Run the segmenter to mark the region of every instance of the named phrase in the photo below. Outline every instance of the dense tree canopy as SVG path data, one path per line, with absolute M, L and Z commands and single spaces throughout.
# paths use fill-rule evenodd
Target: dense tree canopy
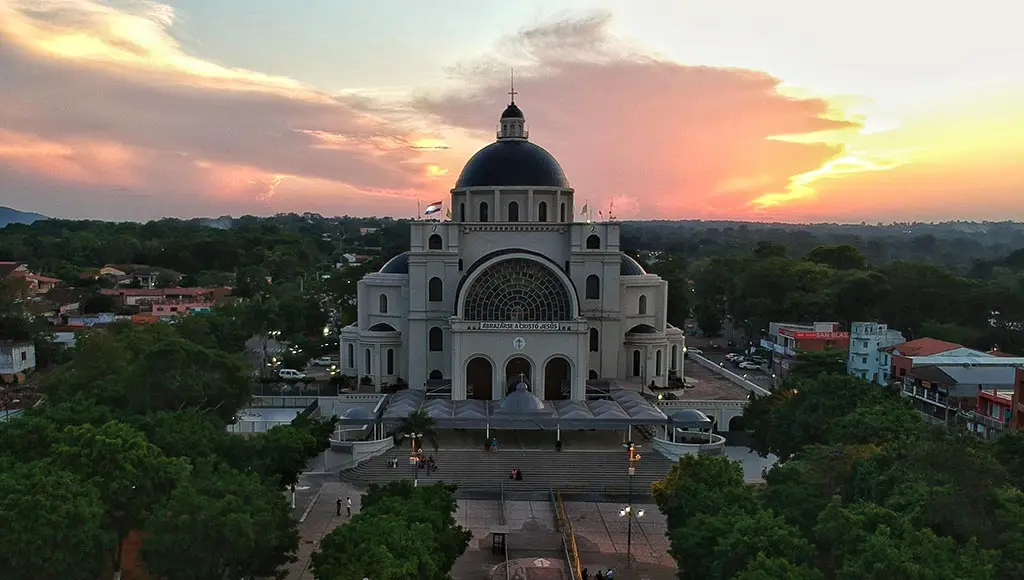
M 672 554 L 680 565 L 680 579 L 714 579 L 825 578 L 841 580 L 905 578 L 920 579 L 1012 580 L 1024 575 L 1024 495 L 1019 487 L 1021 435 L 1010 433 L 990 444 L 966 433 L 924 423 L 916 412 L 887 390 L 845 375 L 822 373 L 791 377 L 772 395 L 753 399 L 744 411 L 753 449 L 764 455 L 775 454 L 782 459 L 767 474 L 765 486 L 756 493 L 744 485 L 739 464 L 720 457 L 684 457 L 653 490 L 656 503 L 667 516 Z
M 457 524 L 454 518 L 456 506 L 452 487 L 439 484 L 415 487 L 406 480 L 382 486 L 372 486 L 363 497 L 361 509 L 347 525 L 336 528 L 322 540 L 319 550 L 313 555 L 313 569 L 317 580 L 346 580 L 366 577 L 383 580 L 406 580 L 412 578 L 427 580 L 447 580 L 454 561 L 466 550 L 472 534 Z

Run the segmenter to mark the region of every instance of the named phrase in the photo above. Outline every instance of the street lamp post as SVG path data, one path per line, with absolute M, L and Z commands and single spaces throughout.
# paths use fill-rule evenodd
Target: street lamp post
M 408 434 L 403 435 L 411 440 L 411 449 L 409 461 L 412 471 L 412 479 L 415 487 L 418 487 L 418 465 L 419 459 L 417 453 L 417 442 L 424 436 L 419 433 L 408 433 Z
M 632 566 L 631 546 L 632 530 L 632 522 L 634 518 L 642 517 L 644 513 L 642 509 L 634 513 L 632 504 L 633 486 L 633 477 L 635 474 L 635 469 L 642 456 L 636 451 L 641 447 L 630 440 L 623 446 L 627 448 L 629 454 L 628 461 L 628 487 L 627 504 L 619 513 L 620 517 L 627 517 L 627 568 Z

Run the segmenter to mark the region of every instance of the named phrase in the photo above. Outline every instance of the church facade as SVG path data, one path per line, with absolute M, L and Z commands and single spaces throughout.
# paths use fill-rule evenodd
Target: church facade
M 456 399 L 500 400 L 523 384 L 542 400 L 586 400 L 588 381 L 607 379 L 664 386 L 672 374 L 682 377 L 684 334 L 666 322 L 667 283 L 619 250 L 619 223 L 576 221 L 581 208 L 560 165 L 549 153 L 529 140 L 524 115 L 514 101 L 502 113 L 496 141 L 480 150 L 467 163 L 450 194 L 450 221 L 419 221 L 412 223 L 410 248 L 358 283 L 358 320 L 341 332 L 341 363 L 343 374 L 370 379 L 379 391 L 381 385 L 402 383 Z

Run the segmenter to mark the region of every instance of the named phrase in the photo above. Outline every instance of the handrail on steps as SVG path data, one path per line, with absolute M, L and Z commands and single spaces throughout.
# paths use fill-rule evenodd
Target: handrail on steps
M 574 533 L 571 522 L 565 510 L 560 491 L 556 489 L 551 489 L 551 500 L 554 505 L 556 516 L 555 521 L 563 541 L 563 549 L 572 580 L 582 580 L 582 571 Z

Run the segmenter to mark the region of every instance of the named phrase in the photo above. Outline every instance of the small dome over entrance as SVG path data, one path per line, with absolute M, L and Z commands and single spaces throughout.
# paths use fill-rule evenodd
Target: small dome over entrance
M 500 404 L 499 411 L 505 413 L 533 413 L 546 411 L 544 402 L 531 392 L 525 383 L 520 383 L 516 385 L 515 390 L 505 397 L 505 398 Z

